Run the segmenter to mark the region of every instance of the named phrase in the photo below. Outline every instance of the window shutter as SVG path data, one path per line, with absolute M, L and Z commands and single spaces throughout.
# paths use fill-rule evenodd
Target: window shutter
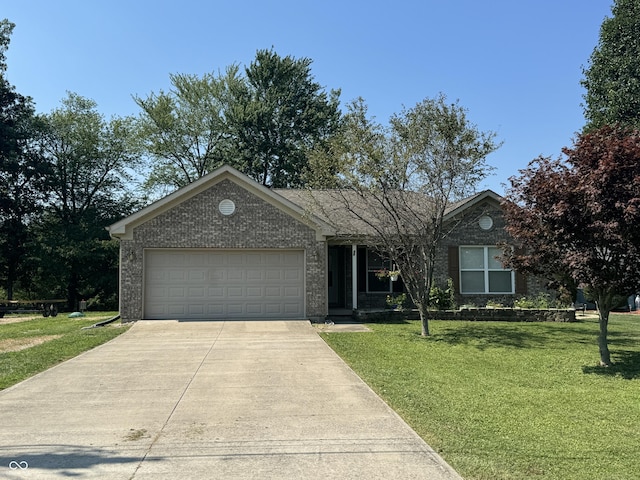
M 460 293 L 460 284 L 459 253 L 458 246 L 448 246 L 448 275 L 453 281 L 454 290 L 456 293 Z

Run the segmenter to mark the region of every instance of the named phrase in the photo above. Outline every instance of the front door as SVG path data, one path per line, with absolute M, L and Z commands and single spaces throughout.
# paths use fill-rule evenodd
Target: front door
M 346 283 L 345 246 L 328 246 L 328 298 L 329 308 L 345 308 L 346 288 Z

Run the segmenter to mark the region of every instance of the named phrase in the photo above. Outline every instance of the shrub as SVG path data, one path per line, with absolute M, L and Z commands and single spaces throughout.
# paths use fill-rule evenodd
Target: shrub
M 450 310 L 456 307 L 453 281 L 450 277 L 447 281 L 447 285 L 444 289 L 438 286 L 432 286 L 429 297 L 430 305 L 440 310 Z
M 514 307 L 518 308 L 529 309 L 542 309 L 557 308 L 561 308 L 564 306 L 558 300 L 552 299 L 548 293 L 540 293 L 534 297 L 528 297 L 524 296 L 514 301 Z
M 401 311 L 404 309 L 404 305 L 406 301 L 406 293 L 402 293 L 397 295 L 387 295 L 386 299 L 386 303 L 389 308 L 393 308 Z
M 505 306 L 501 303 L 493 300 L 487 300 L 486 305 L 487 308 L 502 308 Z

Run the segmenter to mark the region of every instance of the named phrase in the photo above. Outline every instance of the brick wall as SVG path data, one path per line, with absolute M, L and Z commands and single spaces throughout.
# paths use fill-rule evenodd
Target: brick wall
M 121 239 L 121 315 L 124 322 L 143 318 L 143 260 L 145 248 L 217 248 L 240 249 L 296 249 L 305 251 L 305 293 L 306 313 L 309 318 L 326 316 L 327 309 L 325 267 L 327 254 L 326 243 L 316 239 L 316 233 L 313 229 L 229 180 L 224 180 L 206 190 L 134 228 L 132 240 Z M 230 216 L 223 216 L 217 208 L 222 199 L 231 199 L 236 205 L 236 211 Z
M 497 202 L 488 199 L 468 211 L 460 218 L 456 219 L 448 225 L 449 232 L 437 252 L 437 263 L 434 274 L 435 283 L 442 287 L 446 286 L 447 278 L 452 277 L 456 286 L 456 302 L 460 305 L 471 304 L 479 306 L 484 306 L 488 300 L 501 303 L 506 306 L 512 305 L 515 299 L 524 295 L 533 296 L 544 290 L 542 279 L 529 276 L 516 278 L 516 294 L 504 295 L 478 295 L 460 294 L 458 285 L 460 280 L 453 276 L 453 269 L 458 277 L 457 267 L 452 269 L 448 257 L 458 251 L 455 247 L 466 245 L 475 245 L 492 246 L 504 242 L 508 244 L 512 241 L 504 229 L 505 223 L 501 208 Z M 493 226 L 488 230 L 483 230 L 479 225 L 479 219 L 486 214 L 493 219 Z

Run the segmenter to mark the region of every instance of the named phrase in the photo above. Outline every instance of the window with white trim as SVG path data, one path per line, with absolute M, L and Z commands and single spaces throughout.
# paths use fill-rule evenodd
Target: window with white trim
M 390 277 L 379 277 L 379 272 L 386 270 L 390 270 L 390 261 L 371 249 L 367 249 L 367 292 L 383 292 L 388 293 L 392 291 L 392 286 Z
M 463 246 L 459 248 L 460 260 L 460 291 L 464 294 L 510 294 L 514 293 L 514 271 L 505 269 L 498 258 L 502 255 L 502 250 L 494 246 Z

